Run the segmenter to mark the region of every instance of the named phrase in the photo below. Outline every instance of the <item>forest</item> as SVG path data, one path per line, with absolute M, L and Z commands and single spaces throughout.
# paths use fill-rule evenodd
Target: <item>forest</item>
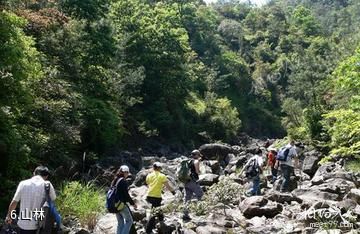
M 0 0 L 0 158 L 0 209 L 4 211 L 19 180 L 29 176 L 36 165 L 45 164 L 54 169 L 61 165 L 69 168 L 74 161 L 82 160 L 84 153 L 93 162 L 117 149 L 137 149 L 147 142 L 156 141 L 187 150 L 208 142 L 234 142 L 240 133 L 263 139 L 288 137 L 316 145 L 327 155 L 326 159 L 344 157 L 360 160 L 360 0 L 271 0 L 264 6 L 258 7 L 246 1 L 222 0 L 208 5 L 199 0 Z

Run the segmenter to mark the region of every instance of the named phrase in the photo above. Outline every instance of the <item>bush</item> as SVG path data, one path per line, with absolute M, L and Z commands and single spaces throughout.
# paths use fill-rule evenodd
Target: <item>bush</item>
M 331 155 L 339 155 L 345 157 L 352 156 L 360 158 L 360 115 L 355 111 L 342 109 L 329 112 L 329 113 L 324 115 L 324 119 L 323 123 L 331 138 L 329 145 L 332 149 L 331 151 Z
M 351 171 L 357 173 L 359 173 L 360 171 L 360 159 L 356 160 L 353 160 L 346 162 L 345 167 L 346 170 Z
M 215 205 L 219 203 L 223 203 L 224 205 L 235 204 L 239 202 L 239 197 L 243 189 L 240 185 L 234 182 L 230 179 L 228 178 L 224 178 L 217 183 L 211 186 L 207 192 L 206 199 L 209 201 L 214 205 Z
M 59 211 L 62 216 L 74 216 L 78 218 L 81 225 L 86 227 L 91 230 L 95 227 L 98 215 L 105 211 L 105 196 L 103 191 L 98 189 L 91 183 L 86 184 L 82 184 L 78 182 L 66 182 L 62 187 L 59 195 L 56 201 Z

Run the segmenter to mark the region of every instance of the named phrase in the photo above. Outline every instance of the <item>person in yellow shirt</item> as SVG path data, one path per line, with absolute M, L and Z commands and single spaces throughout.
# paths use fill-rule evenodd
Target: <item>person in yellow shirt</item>
M 146 200 L 152 205 L 152 209 L 161 206 L 162 198 L 161 194 L 164 186 L 175 195 L 175 192 L 173 188 L 169 185 L 167 177 L 162 173 L 161 172 L 162 166 L 160 162 L 155 162 L 153 165 L 153 172 L 147 175 L 146 180 L 146 184 L 149 186 L 148 193 Z M 156 224 L 156 215 L 161 223 L 164 219 L 164 217 L 161 211 L 160 211 L 155 214 L 155 215 L 151 214 L 150 218 L 146 225 L 146 233 L 152 233 L 152 230 L 155 228 Z

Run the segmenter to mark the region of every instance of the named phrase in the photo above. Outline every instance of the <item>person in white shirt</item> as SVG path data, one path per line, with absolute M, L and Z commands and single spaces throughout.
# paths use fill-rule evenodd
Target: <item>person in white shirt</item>
M 279 161 L 281 172 L 282 170 L 283 177 L 283 181 L 280 190 L 282 192 L 287 192 L 288 190 L 289 185 L 290 181 L 290 177 L 294 172 L 294 164 L 296 168 L 299 168 L 299 164 L 298 155 L 296 149 L 295 142 L 292 140 L 287 146 L 286 144 L 286 148 L 289 148 L 288 156 L 286 161 Z M 295 165 L 294 163 L 295 161 Z
M 50 182 L 46 181 L 50 173 L 47 167 L 42 166 L 38 166 L 35 170 L 33 174 L 34 176 L 31 178 L 20 182 L 18 186 L 14 196 L 9 206 L 8 213 L 6 219 L 6 223 L 10 224 L 15 216 L 19 219 L 17 223 L 20 229 L 20 234 L 36 234 L 38 227 L 38 223 L 41 217 L 39 217 L 40 211 L 46 197 L 45 187 L 45 183 L 49 183 L 50 186 L 49 193 L 51 200 L 55 200 L 56 198 L 55 190 Z M 15 209 L 20 201 L 20 211 L 18 215 L 15 215 Z
M 262 169 L 264 163 L 264 159 L 262 156 L 262 151 L 258 148 L 255 155 L 249 159 L 247 163 L 244 166 L 241 172 L 240 171 L 240 176 L 246 169 L 247 173 L 249 168 L 253 168 L 253 173 L 252 173 L 246 175 L 251 181 L 252 179 L 252 187 L 250 191 L 245 195 L 250 196 L 259 195 L 261 194 L 260 185 L 260 174 L 261 174 L 263 170 Z

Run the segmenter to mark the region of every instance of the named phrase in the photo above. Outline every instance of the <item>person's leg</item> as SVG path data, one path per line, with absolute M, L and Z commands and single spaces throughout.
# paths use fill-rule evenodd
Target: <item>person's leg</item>
M 162 206 L 161 205 L 161 198 L 147 197 L 147 200 L 152 206 L 149 220 L 146 225 L 146 233 L 151 233 L 154 228 L 155 228 L 156 224 L 156 218 L 157 214 L 155 213 L 154 208 Z M 159 219 L 161 218 L 160 216 Z M 162 218 L 163 220 L 163 217 Z
M 286 192 L 287 191 L 290 180 L 290 175 L 291 171 L 289 166 L 284 164 L 282 164 L 281 167 L 281 169 L 283 173 L 283 181 L 281 186 L 281 190 L 279 191 L 284 192 Z
M 275 182 L 277 178 L 277 174 L 278 170 L 273 167 L 271 168 L 272 176 L 272 183 L 276 183 Z
M 132 226 L 133 222 L 133 220 L 130 209 L 129 210 L 128 206 L 125 206 L 125 207 L 120 213 L 123 218 L 124 225 L 123 226 L 122 230 L 120 234 L 129 234 L 131 226 Z
M 185 189 L 184 205 L 183 216 L 184 218 L 188 218 L 189 217 L 189 213 L 188 208 L 189 202 L 192 198 L 193 194 L 192 185 L 193 181 L 188 181 L 190 182 L 186 183 L 184 187 Z
M 260 195 L 260 178 L 259 176 L 255 176 L 253 179 L 253 187 L 251 191 L 251 195 Z
M 194 186 L 193 190 L 195 195 L 198 200 L 202 200 L 201 199 L 203 195 L 204 194 L 202 189 L 199 184 L 200 183 L 194 182 Z
M 116 217 L 118 222 L 116 234 L 122 234 L 124 227 L 124 219 L 122 215 L 120 214 L 122 213 L 116 213 Z
M 19 234 L 36 234 L 37 230 L 27 230 L 19 229 Z
M 191 200 L 193 195 L 193 186 L 192 186 L 194 182 L 192 181 L 188 181 L 190 182 L 186 183 L 184 189 L 185 187 L 185 197 L 184 201 L 187 202 Z

